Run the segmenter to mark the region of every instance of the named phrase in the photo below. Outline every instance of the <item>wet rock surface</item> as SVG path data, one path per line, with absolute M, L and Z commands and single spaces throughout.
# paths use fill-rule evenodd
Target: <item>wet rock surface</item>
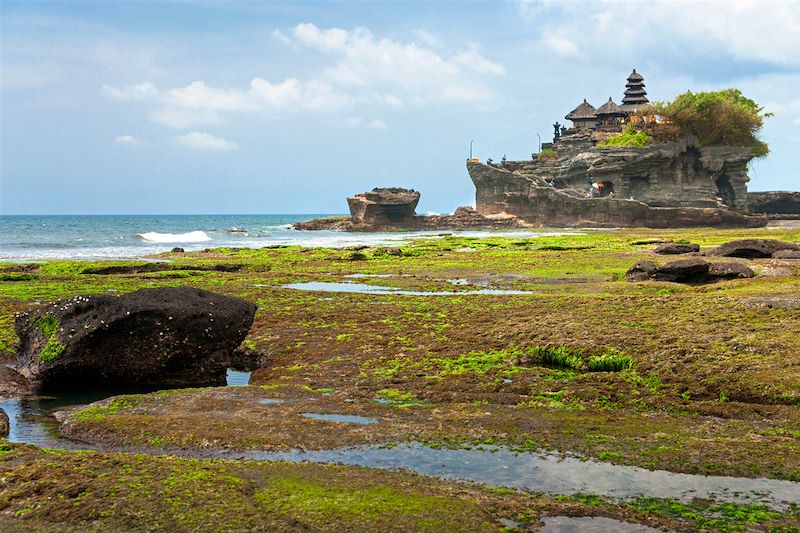
M 21 343 L 13 366 L 39 388 L 60 389 L 145 386 L 176 387 L 223 385 L 232 354 L 244 339 L 254 318 L 256 305 L 244 300 L 189 287 L 144 289 L 119 296 L 97 295 L 75 297 L 40 306 L 35 310 L 17 315 L 15 325 Z
M 729 242 L 721 245 L 710 252 L 710 255 L 730 257 L 749 258 L 768 258 L 773 256 L 777 252 L 787 250 L 800 251 L 800 245 L 793 243 L 771 239 L 743 239 Z
M 800 259 L 800 249 L 793 250 L 791 249 L 787 249 L 785 250 L 780 250 L 772 254 L 772 258 L 777 259 Z
M 3 409 L 0 409 L 0 438 L 8 437 L 10 426 L 9 421 L 9 417 Z
M 695 258 L 675 261 L 659 266 L 649 261 L 639 261 L 626 272 L 626 279 L 631 282 L 642 281 L 658 281 L 682 283 L 707 283 L 725 279 L 750 278 L 754 276 L 755 272 L 747 266 L 737 263 L 710 263 L 700 258 Z
M 5 398 L 23 396 L 31 392 L 31 385 L 27 379 L 12 368 L 5 366 L 0 366 L 0 399 Z
M 699 244 L 685 243 L 677 243 L 672 242 L 658 245 L 653 251 L 654 253 L 664 255 L 676 255 L 699 252 L 700 248 Z

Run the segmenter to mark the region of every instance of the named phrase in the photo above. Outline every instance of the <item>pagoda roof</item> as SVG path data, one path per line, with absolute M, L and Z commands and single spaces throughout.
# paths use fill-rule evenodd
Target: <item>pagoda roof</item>
M 630 82 L 640 82 L 644 80 L 643 76 L 641 74 L 637 73 L 635 67 L 632 72 L 627 79 Z
M 573 110 L 565 116 L 565 119 L 574 121 L 579 120 L 593 119 L 597 118 L 596 109 L 584 99 L 582 103 L 580 104 Z
M 596 114 L 599 115 L 624 115 L 625 113 L 621 107 L 614 102 L 610 96 L 608 101 L 598 108 L 597 107 Z

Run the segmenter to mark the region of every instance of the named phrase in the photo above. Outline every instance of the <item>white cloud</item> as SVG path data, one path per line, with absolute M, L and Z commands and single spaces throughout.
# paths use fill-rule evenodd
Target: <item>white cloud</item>
M 115 138 L 115 143 L 126 146 L 132 146 L 140 144 L 141 141 L 130 135 L 120 135 Z
M 152 83 L 147 82 L 120 87 L 115 87 L 108 85 L 101 86 L 101 93 L 109 98 L 126 101 L 142 101 L 151 99 L 158 96 L 158 91 Z
M 363 123 L 363 119 L 361 117 L 351 116 L 352 117 L 347 117 L 344 122 L 345 126 L 349 128 L 353 128 L 357 127 Z
M 211 111 L 245 111 L 255 109 L 254 103 L 248 98 L 248 94 L 234 89 L 221 89 L 209 87 L 202 81 L 195 81 L 185 87 L 172 89 L 168 92 L 168 101 L 180 107 L 200 109 Z
M 387 124 L 380 120 L 377 119 L 370 121 L 367 126 L 368 128 L 373 129 L 387 129 Z
M 489 100 L 494 94 L 484 79 L 505 75 L 505 67 L 482 56 L 474 44 L 459 53 L 445 55 L 413 42 L 405 43 L 386 38 L 376 38 L 366 27 L 347 30 L 337 28 L 321 29 L 309 23 L 295 25 L 288 33 L 273 31 L 273 37 L 303 53 L 302 49 L 316 51 L 332 58 L 332 63 L 315 76 L 305 81 L 292 76 L 277 82 L 256 76 L 246 87 L 217 87 L 198 79 L 187 85 L 160 90 L 150 81 L 119 87 L 104 84 L 101 89 L 102 94 L 111 99 L 149 104 L 148 117 L 173 129 L 223 123 L 231 114 L 273 116 L 280 113 L 335 113 L 361 106 L 383 106 L 396 109 L 404 108 L 407 102 L 417 105 L 431 103 L 469 103 Z M 379 128 L 387 126 L 382 121 L 373 121 L 369 127 Z M 433 40 L 426 35 L 422 38 L 429 43 Z
M 200 150 L 215 151 L 226 151 L 238 149 L 238 145 L 236 143 L 217 137 L 205 132 L 200 132 L 194 131 L 184 135 L 176 137 L 176 142 L 188 148 Z
M 334 64 L 324 70 L 324 77 L 332 83 L 353 89 L 362 88 L 376 88 L 393 90 L 406 100 L 410 99 L 420 103 L 431 101 L 451 101 L 467 102 L 485 98 L 492 93 L 477 74 L 503 75 L 506 71 L 503 67 L 481 56 L 475 48 L 448 57 L 414 42 L 405 43 L 386 38 L 376 38 L 367 28 L 356 28 L 350 31 L 337 28 L 321 29 L 310 23 L 302 23 L 291 29 L 290 34 L 293 43 L 313 49 L 335 58 Z M 464 86 L 477 86 L 481 90 L 471 91 L 459 90 Z
M 383 103 L 390 107 L 395 108 L 402 108 L 403 104 L 402 100 L 396 96 L 392 94 L 387 94 L 383 95 L 378 95 L 378 101 Z
M 538 0 L 518 2 L 523 19 L 548 17 L 541 36 L 543 45 L 564 56 L 585 55 L 598 60 L 610 57 L 631 58 L 632 53 L 655 63 L 665 59 L 675 61 L 703 52 L 718 60 L 756 61 L 776 65 L 798 67 L 800 62 L 800 3 L 795 0 L 703 0 L 697 1 L 655 0 L 644 2 L 605 0 L 594 2 L 560 2 Z M 582 21 L 579 29 L 575 24 L 576 16 Z
M 488 74 L 502 76 L 506 74 L 506 70 L 503 66 L 488 60 L 479 54 L 477 50 L 474 47 L 469 50 L 461 53 L 455 56 L 454 59 L 463 66 L 482 74 Z
M 580 58 L 582 55 L 577 44 L 568 38 L 562 35 L 552 31 L 545 31 L 541 37 L 542 44 L 552 51 L 561 56 L 571 56 Z

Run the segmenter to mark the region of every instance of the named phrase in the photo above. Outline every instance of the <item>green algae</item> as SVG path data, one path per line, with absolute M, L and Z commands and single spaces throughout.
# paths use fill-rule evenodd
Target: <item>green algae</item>
M 39 360 L 44 363 L 52 362 L 64 353 L 66 347 L 57 339 L 57 333 L 60 326 L 56 317 L 51 314 L 46 314 L 32 320 L 33 324 L 45 337 L 47 341 L 40 354 Z

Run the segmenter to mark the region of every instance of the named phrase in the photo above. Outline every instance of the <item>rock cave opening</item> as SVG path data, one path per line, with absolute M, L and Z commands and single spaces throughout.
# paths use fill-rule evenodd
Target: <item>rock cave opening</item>
M 735 199 L 735 192 L 727 175 L 723 174 L 716 179 L 717 192 L 716 196 L 722 203 L 729 207 L 734 207 Z

